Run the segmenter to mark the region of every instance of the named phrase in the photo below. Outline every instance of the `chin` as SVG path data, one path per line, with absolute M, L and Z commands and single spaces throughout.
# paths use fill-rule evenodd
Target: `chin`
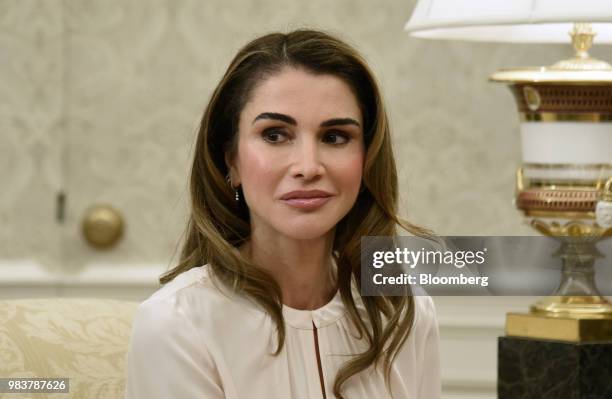
M 319 238 L 326 235 L 333 229 L 334 225 L 314 223 L 292 223 L 290 224 L 285 224 L 278 229 L 284 236 L 297 240 L 310 240 Z

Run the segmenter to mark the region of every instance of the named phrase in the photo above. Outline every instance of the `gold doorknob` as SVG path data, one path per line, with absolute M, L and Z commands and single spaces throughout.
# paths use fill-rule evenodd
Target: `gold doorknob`
M 82 232 L 87 242 L 92 246 L 99 249 L 105 249 L 114 246 L 119 240 L 123 234 L 124 226 L 123 218 L 120 212 L 111 206 L 106 204 L 98 204 L 87 209 L 84 216 L 82 224 Z

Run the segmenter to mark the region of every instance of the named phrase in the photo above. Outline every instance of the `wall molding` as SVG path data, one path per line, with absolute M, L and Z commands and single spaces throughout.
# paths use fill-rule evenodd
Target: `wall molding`
M 55 297 L 98 297 L 142 301 L 159 288 L 158 277 L 167 270 L 167 266 L 163 264 L 113 263 L 90 263 L 79 270 L 52 270 L 33 260 L 27 259 L 20 260 L 0 260 L 0 299 Z
M 127 264 L 115 263 L 111 264 L 99 263 L 90 263 L 80 270 L 71 271 L 56 271 L 50 270 L 36 261 L 28 260 L 7 261 L 3 259 L 0 263 L 1 276 L 0 287 L 24 285 L 33 286 L 105 286 L 109 287 L 120 286 L 145 287 L 153 288 L 158 286 L 157 279 L 167 268 L 162 264 L 141 264 L 133 263 Z

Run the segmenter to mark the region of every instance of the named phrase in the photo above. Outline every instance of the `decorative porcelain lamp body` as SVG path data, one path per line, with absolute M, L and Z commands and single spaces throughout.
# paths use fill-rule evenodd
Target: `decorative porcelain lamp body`
M 516 204 L 536 229 L 546 235 L 557 238 L 562 244 L 558 255 L 564 260 L 561 282 L 554 294 L 533 305 L 531 311 L 571 316 L 612 315 L 612 305 L 598 293 L 594 276 L 594 261 L 602 255 L 595 249 L 598 241 L 612 234 L 612 229 L 599 224 L 595 214 L 604 196 L 603 188 L 612 177 L 612 69 L 609 64 L 589 57 L 588 53 L 594 34 L 589 24 L 576 24 L 571 33 L 577 56 L 546 68 L 530 68 L 499 71 L 490 78 L 494 81 L 507 83 L 515 97 L 521 119 L 522 165 L 517 174 Z

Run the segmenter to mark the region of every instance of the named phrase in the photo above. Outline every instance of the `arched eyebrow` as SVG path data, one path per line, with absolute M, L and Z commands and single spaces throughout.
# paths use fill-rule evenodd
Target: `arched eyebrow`
M 278 113 L 269 112 L 265 112 L 260 114 L 253 120 L 252 125 L 258 120 L 265 119 L 274 120 L 278 120 L 287 123 L 291 125 L 296 126 L 297 124 L 296 120 L 290 116 L 284 114 Z M 352 118 L 334 118 L 325 121 L 320 124 L 320 127 L 326 127 L 344 125 L 354 125 L 360 127 L 359 122 Z

